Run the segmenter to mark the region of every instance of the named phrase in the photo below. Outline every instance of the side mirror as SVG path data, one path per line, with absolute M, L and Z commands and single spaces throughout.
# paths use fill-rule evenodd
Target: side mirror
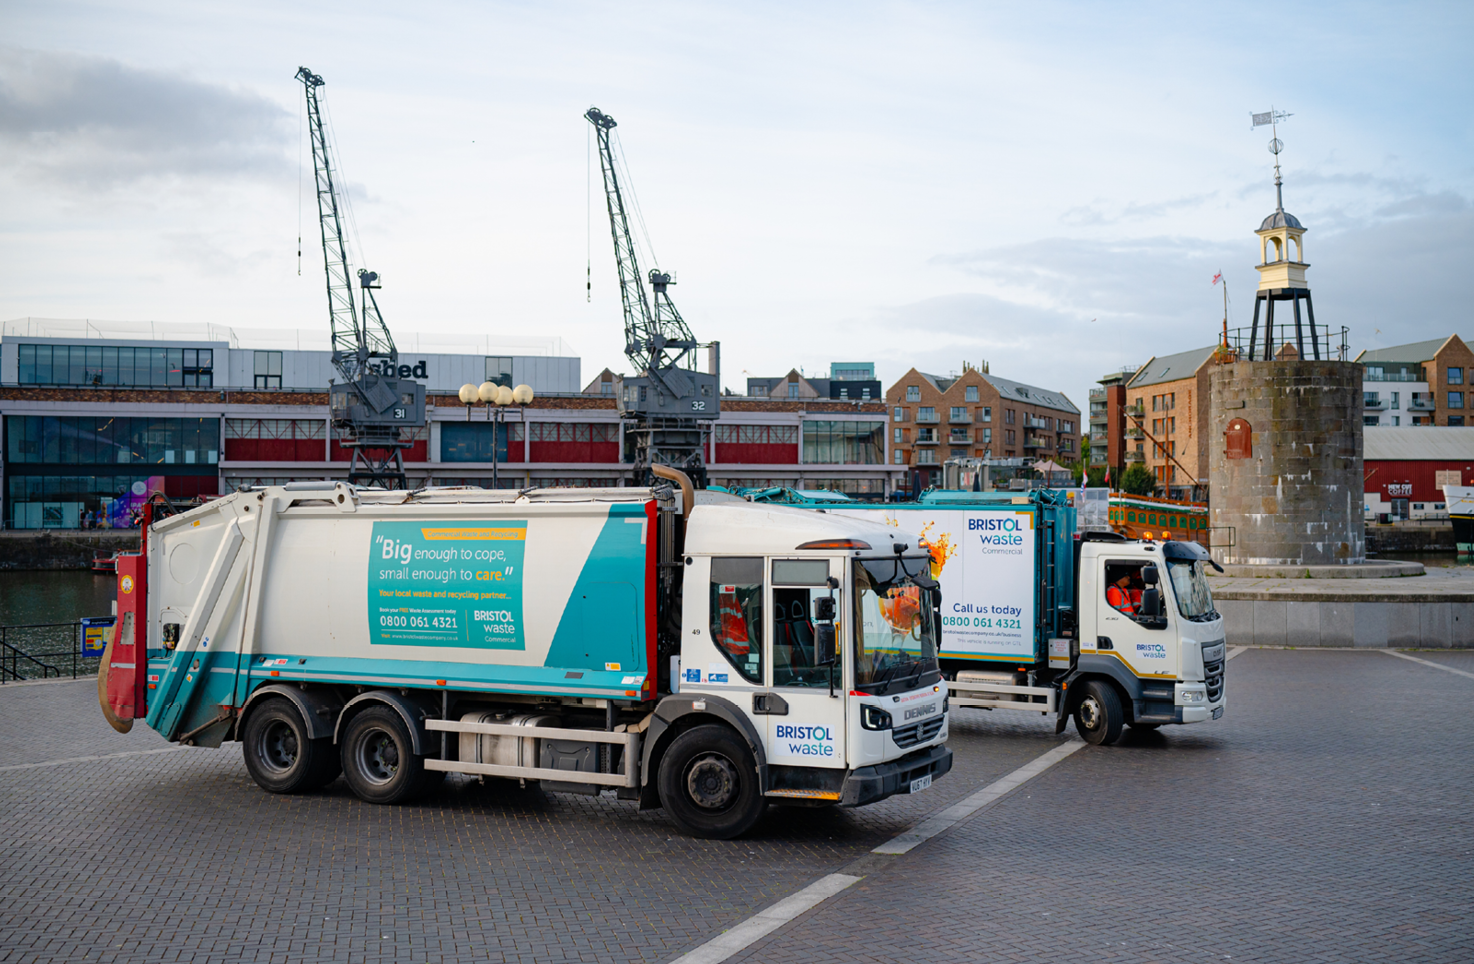
M 1141 614 L 1146 617 L 1156 619 L 1164 615 L 1161 591 L 1153 586 L 1146 589 L 1142 592 Z
M 836 661 L 836 637 L 835 628 L 832 623 L 816 623 L 814 627 L 816 646 L 816 662 L 822 666 L 833 665 Z
M 836 600 L 831 596 L 826 596 L 813 599 L 813 617 L 815 621 L 833 621 L 836 614 Z
M 1153 564 L 1148 564 L 1142 568 L 1141 573 L 1143 583 L 1147 586 L 1156 586 L 1159 582 L 1159 573 L 1157 567 Z

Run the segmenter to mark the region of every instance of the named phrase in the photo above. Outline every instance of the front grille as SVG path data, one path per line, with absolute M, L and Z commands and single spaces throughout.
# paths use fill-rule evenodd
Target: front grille
M 943 713 L 929 719 L 904 727 L 892 729 L 892 737 L 897 746 L 904 749 L 926 742 L 935 738 L 942 728 L 945 718 Z
M 1224 686 L 1225 659 L 1221 659 L 1205 664 L 1205 679 L 1208 702 L 1216 702 L 1222 697 Z

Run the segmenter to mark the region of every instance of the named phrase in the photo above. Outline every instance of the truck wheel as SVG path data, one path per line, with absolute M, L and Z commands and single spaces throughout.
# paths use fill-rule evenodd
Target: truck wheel
M 414 754 L 411 736 L 399 713 L 387 706 L 373 706 L 357 714 L 348 724 L 341 747 L 343 773 L 353 793 L 366 802 L 384 804 L 402 802 L 422 790 L 424 770 L 422 758 Z
M 1086 684 L 1085 694 L 1075 711 L 1076 728 L 1082 738 L 1091 745 L 1110 745 L 1118 739 L 1123 728 L 1124 716 L 1119 698 L 1115 690 L 1110 684 L 1097 680 L 1092 680 Z
M 330 739 L 309 739 L 306 724 L 296 707 L 286 699 L 275 698 L 267 700 L 251 712 L 243 733 L 243 753 L 248 772 L 262 789 L 275 793 L 296 793 L 318 789 L 336 777 L 339 771 L 337 757 Z
M 662 805 L 681 828 L 694 836 L 712 839 L 731 839 L 749 830 L 763 813 L 766 801 L 758 784 L 755 759 L 747 744 L 727 726 L 702 724 L 677 736 L 663 756 L 659 769 L 658 784 Z

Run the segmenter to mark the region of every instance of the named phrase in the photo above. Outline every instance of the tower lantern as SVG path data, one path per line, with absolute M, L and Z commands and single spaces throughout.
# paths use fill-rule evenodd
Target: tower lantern
M 1265 311 L 1263 359 L 1270 360 L 1275 350 L 1275 302 L 1289 301 L 1294 320 L 1295 350 L 1300 358 L 1322 359 L 1320 340 L 1315 324 L 1311 294 L 1306 277 L 1307 263 L 1304 256 L 1303 239 L 1306 229 L 1296 217 L 1284 210 L 1282 180 L 1279 157 L 1285 145 L 1276 135 L 1267 145 L 1275 158 L 1276 209 L 1264 219 L 1257 231 L 1261 246 L 1261 262 L 1255 266 L 1260 276 L 1253 312 L 1248 360 L 1255 360 L 1261 308 Z M 1272 111 L 1254 115 L 1254 126 L 1265 124 L 1275 125 L 1289 114 Z M 1305 327 L 1309 328 L 1310 354 L 1306 352 Z M 1306 318 L 1302 324 L 1301 300 L 1305 303 Z

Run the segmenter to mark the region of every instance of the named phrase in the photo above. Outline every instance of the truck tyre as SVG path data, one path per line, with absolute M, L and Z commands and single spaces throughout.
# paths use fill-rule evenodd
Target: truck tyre
M 423 759 L 414 753 L 411 736 L 399 713 L 387 706 L 377 705 L 359 712 L 347 725 L 341 744 L 341 757 L 344 776 L 355 795 L 366 802 L 384 804 L 403 802 L 416 794 L 424 787 Z
M 709 724 L 695 727 L 677 736 L 666 751 L 660 763 L 658 783 L 662 805 L 681 828 L 693 836 L 711 839 L 731 839 L 749 830 L 764 812 L 766 802 L 757 778 L 756 762 L 750 749 L 739 735 L 726 726 Z
M 1075 710 L 1075 720 L 1077 731 L 1084 740 L 1093 745 L 1111 745 L 1118 739 L 1123 728 L 1124 716 L 1120 700 L 1114 688 L 1109 683 L 1099 680 L 1091 680 L 1086 684 L 1084 696 Z
M 318 789 L 332 781 L 339 773 L 338 757 L 329 738 L 309 739 L 307 726 L 296 707 L 287 699 L 273 698 L 265 701 L 251 712 L 245 726 L 242 740 L 245 763 L 252 778 L 262 789 L 275 793 L 297 793 Z

